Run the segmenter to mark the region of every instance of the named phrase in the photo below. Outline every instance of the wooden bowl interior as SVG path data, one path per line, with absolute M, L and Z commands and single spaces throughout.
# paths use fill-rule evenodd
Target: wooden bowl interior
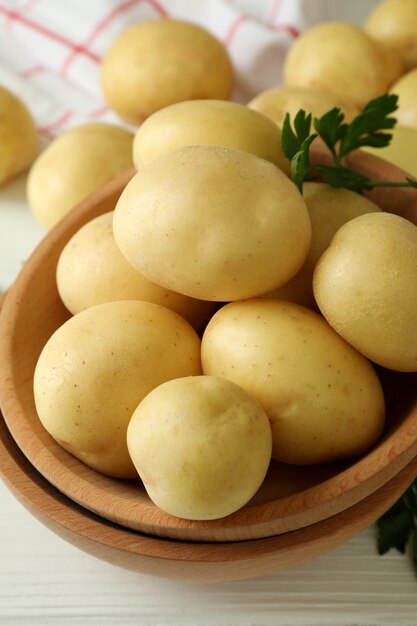
M 60 447 L 43 428 L 36 414 L 32 388 L 33 372 L 39 355 L 48 338 L 70 315 L 59 299 L 55 281 L 55 268 L 62 248 L 73 234 L 86 222 L 98 215 L 113 209 L 132 172 L 128 172 L 80 205 L 47 236 L 26 264 L 6 299 L 4 310 L 0 318 L 2 341 L 0 348 L 0 404 L 9 430 L 25 456 L 50 483 L 75 502 L 106 519 L 149 534 L 191 541 L 236 541 L 270 536 L 295 530 L 323 520 L 357 503 L 389 480 L 417 454 L 417 374 L 401 374 L 378 369 L 386 396 L 387 406 L 387 427 L 381 440 L 369 453 L 349 461 L 305 468 L 272 462 L 263 485 L 251 502 L 239 511 L 221 520 L 202 522 L 183 520 L 160 511 L 149 499 L 140 481 L 125 481 L 113 479 L 95 472 Z M 393 188 L 369 194 L 384 208 L 417 220 L 417 194 Z M 364 154 L 355 159 L 356 170 L 377 179 L 402 179 L 404 172 L 372 156 Z

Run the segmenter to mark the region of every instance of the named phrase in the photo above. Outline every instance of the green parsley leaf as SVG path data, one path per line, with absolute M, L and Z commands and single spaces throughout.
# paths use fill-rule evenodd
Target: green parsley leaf
M 314 119 L 314 126 L 317 132 L 326 144 L 332 153 L 335 159 L 338 160 L 336 148 L 337 143 L 346 136 L 349 126 L 345 123 L 343 123 L 345 117 L 339 108 L 333 108 L 321 117 Z
M 282 129 L 282 148 L 285 156 L 291 161 L 302 149 L 303 142 L 310 136 L 311 122 L 312 117 L 311 114 L 307 115 L 304 110 L 299 110 L 294 119 L 294 132 L 291 126 L 290 117 L 289 113 L 286 113 Z
M 310 134 L 312 116 L 301 109 L 294 118 L 294 127 L 292 129 L 290 115 L 286 114 L 282 130 L 282 151 L 291 162 L 291 178 L 302 194 L 304 181 L 315 179 L 314 174 L 320 174 L 324 180 L 333 187 L 343 187 L 358 192 L 363 188 L 384 187 L 410 187 L 417 188 L 417 181 L 407 177 L 405 181 L 372 181 L 344 165 L 343 158 L 352 151 L 365 146 L 382 147 L 389 145 L 393 135 L 384 131 L 394 128 L 396 119 L 390 115 L 397 109 L 398 96 L 394 94 L 386 94 L 369 102 L 364 108 L 350 123 L 346 123 L 344 114 L 337 106 L 313 121 L 316 133 Z M 313 172 L 311 171 L 309 153 L 311 144 L 318 135 L 328 148 L 333 158 L 333 165 L 318 164 Z
M 375 142 L 373 135 L 379 131 L 393 128 L 396 124 L 396 118 L 390 116 L 398 107 L 398 96 L 394 94 L 386 94 L 369 102 L 360 114 L 355 117 L 348 126 L 347 131 L 341 141 L 338 155 L 340 159 L 350 152 L 364 146 L 374 146 Z M 382 133 L 379 133 L 379 141 L 385 141 L 382 146 L 388 145 L 391 139 L 391 135 Z
M 412 556 L 414 565 L 417 572 L 417 480 L 415 480 L 402 496 L 377 522 L 378 535 L 377 540 L 378 554 L 384 554 L 393 548 L 404 554 L 410 540 L 412 541 Z
M 383 517 L 379 519 L 377 524 L 378 528 L 378 536 L 377 545 L 379 554 L 386 554 L 392 547 L 404 554 L 410 536 L 413 531 L 413 522 L 411 513 L 408 509 L 403 509 L 395 514 L 387 517 Z
M 302 143 L 310 136 L 311 123 L 312 119 L 312 115 L 310 114 L 307 115 L 304 110 L 300 110 L 296 115 L 294 119 L 294 127 L 296 131 L 298 140 Z
M 406 181 L 408 182 L 410 186 L 417 189 L 417 180 L 412 179 L 408 177 L 406 177 Z
M 356 192 L 370 183 L 368 178 L 341 165 L 328 166 L 324 165 L 317 165 L 314 170 L 323 177 L 323 179 L 331 186 L 337 188 L 346 188 Z
M 291 164 L 291 177 L 301 193 L 303 189 L 303 183 L 307 180 L 310 167 L 309 162 L 309 149 L 312 142 L 316 137 L 318 135 L 314 134 L 306 138 L 302 143 L 299 150 L 292 159 Z
M 414 566 L 417 572 L 417 532 L 415 529 L 413 536 L 412 554 L 413 562 Z

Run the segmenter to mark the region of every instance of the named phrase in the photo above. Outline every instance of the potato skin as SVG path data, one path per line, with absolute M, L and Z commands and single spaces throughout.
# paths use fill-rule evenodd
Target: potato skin
M 272 439 L 268 418 L 261 406 L 246 394 L 241 388 L 226 380 L 207 376 L 194 376 L 170 381 L 161 385 L 148 394 L 135 411 L 129 424 L 127 435 L 128 447 L 132 459 L 150 497 L 158 507 L 175 516 L 195 520 L 207 520 L 225 517 L 245 505 L 258 490 L 266 474 L 271 457 Z
M 379 44 L 372 39 L 360 28 L 352 24 L 335 22 L 326 22 L 310 28 L 294 41 L 287 55 L 284 66 L 284 75 L 285 85 L 292 87 L 304 87 L 327 91 L 343 101 L 347 96 L 352 103 L 361 108 L 370 100 L 384 93 L 393 81 L 392 71 L 387 72 L 385 54 L 381 49 Z
M 416 178 L 417 178 L 417 107 L 416 105 L 415 124 L 415 128 L 397 125 L 390 131 L 392 138 L 388 146 L 381 148 L 376 148 L 368 147 L 362 149 L 392 163 L 401 168 Z M 417 80 L 416 82 L 416 91 L 417 89 Z
M 395 116 L 401 125 L 417 128 L 417 67 L 402 76 L 401 78 L 392 85 L 390 91 L 399 96 L 397 112 L 396 110 Z M 413 160 L 416 161 L 415 155 Z
M 38 150 L 38 141 L 36 127 L 31 115 L 26 107 L 20 99 L 4 87 L 0 86 L 0 186 L 28 168 L 35 158 Z
M 94 469 L 111 476 L 122 478 L 134 478 L 137 474 L 127 450 L 126 435 L 128 423 L 139 402 L 156 386 L 172 378 L 201 374 L 200 353 L 200 341 L 194 330 L 178 315 L 161 306 L 144 302 L 123 301 L 97 305 L 71 318 L 53 334 L 43 349 L 36 366 L 34 377 L 35 403 L 39 418 L 46 429 L 65 449 Z
M 132 124 L 139 124 L 154 112 L 177 102 L 193 99 L 227 99 L 231 92 L 234 80 L 233 68 L 226 50 L 220 42 L 206 30 L 194 24 L 178 20 L 165 19 L 138 23 L 131 26 L 116 39 L 105 56 L 102 64 L 101 83 L 105 98 L 110 106 L 123 119 Z
M 389 369 L 407 372 L 417 371 L 417 226 L 405 219 L 393 214 L 382 212 L 360 216 L 342 226 L 319 261 L 314 272 L 313 285 L 315 298 L 322 313 L 335 330 L 359 351 L 373 361 Z
M 307 113 L 311 113 L 313 117 L 320 117 L 334 107 L 339 107 L 345 114 L 347 120 L 349 121 L 359 113 L 359 108 L 355 106 L 351 103 L 340 100 L 331 93 L 325 91 L 312 89 L 301 87 L 290 87 L 286 86 L 267 90 L 259 94 L 248 103 L 249 107 L 262 113 L 267 116 L 281 128 L 283 124 L 286 113 L 288 112 L 292 121 L 300 109 L 304 109 Z
M 127 185 L 116 206 L 113 226 L 116 243 L 128 261 L 150 280 L 171 290 L 204 300 L 225 301 L 245 298 L 265 293 L 290 279 L 304 262 L 310 245 L 311 225 L 304 201 L 295 186 L 280 169 L 265 160 L 245 152 L 212 145 L 185 147 L 164 155 L 141 170 Z
M 115 125 L 95 123 L 87 124 L 71 129 L 53 140 L 36 160 L 30 171 L 27 186 L 28 202 L 36 219 L 47 229 L 51 228 L 75 206 L 93 192 L 118 175 L 133 167 L 132 152 L 133 134 Z
M 273 458 L 288 463 L 304 465 L 322 463 L 363 453 L 374 444 L 382 432 L 384 420 L 384 399 L 381 385 L 370 363 L 339 336 L 320 315 L 290 302 L 267 299 L 255 299 L 227 304 L 215 314 L 206 328 L 202 341 L 202 361 L 204 374 L 223 377 L 241 386 L 263 406 L 271 422 L 273 441 Z
M 417 0 L 385 0 L 377 5 L 368 17 L 364 25 L 364 29 L 374 38 L 389 48 L 400 56 L 405 69 L 410 69 L 417 66 L 417 38 L 416 34 L 417 12 Z
M 341 188 L 333 188 L 324 183 L 308 182 L 303 185 L 303 196 L 310 216 L 312 227 L 312 238 L 310 250 L 304 264 L 292 279 L 277 289 L 265 295 L 271 297 L 288 300 L 313 309 L 317 308 L 313 292 L 313 275 L 315 266 L 321 255 L 329 245 L 333 236 L 344 223 L 360 215 L 371 212 L 380 212 L 381 210 L 374 202 L 350 190 Z
M 130 265 L 121 253 L 115 243 L 112 229 L 113 211 L 96 218 L 84 225 L 70 240 L 62 251 L 57 266 L 57 285 L 59 294 L 67 309 L 73 314 L 102 303 L 121 300 L 140 300 L 155 303 L 172 310 L 182 316 L 197 330 L 203 328 L 215 310 L 215 304 L 191 298 L 168 290 L 149 281 Z
M 142 124 L 136 133 L 133 145 L 133 157 L 135 166 L 138 170 L 163 154 L 188 145 L 203 144 L 214 144 L 246 151 L 274 163 L 288 175 L 290 171 L 290 164 L 281 151 L 281 132 L 267 117 L 240 104 L 217 100 L 193 100 L 172 105 L 155 113 Z

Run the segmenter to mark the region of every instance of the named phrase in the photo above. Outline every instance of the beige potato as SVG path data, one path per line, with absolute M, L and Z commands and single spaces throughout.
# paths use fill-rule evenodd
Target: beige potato
M 57 266 L 57 285 L 59 294 L 67 309 L 74 314 L 98 304 L 120 300 L 141 300 L 161 305 L 181 315 L 197 330 L 203 328 L 214 312 L 216 304 L 195 299 L 173 292 L 151 282 L 144 277 L 128 263 L 119 250 L 114 240 L 112 225 L 114 212 L 109 212 L 92 220 L 82 227 L 70 240 L 61 253 Z
M 38 150 L 38 140 L 35 124 L 27 108 L 19 98 L 5 88 L 0 85 L 0 186 L 28 168 L 35 158 Z
M 95 123 L 87 124 L 71 129 L 53 140 L 36 160 L 30 171 L 27 186 L 28 202 L 36 219 L 46 228 L 50 229 L 76 205 L 113 178 L 133 167 L 132 152 L 133 134 L 115 125 Z
M 410 69 L 417 66 L 417 0 L 386 0 L 376 6 L 369 16 L 364 25 L 365 30 L 373 37 L 380 42 L 390 48 L 399 55 L 406 69 Z
M 126 438 L 128 423 L 139 402 L 154 388 L 165 381 L 178 377 L 201 374 L 199 337 L 187 322 L 171 311 L 158 305 L 144 302 L 122 301 L 98 305 L 80 313 L 70 319 L 54 333 L 45 346 L 37 363 L 34 376 L 34 394 L 37 413 L 44 427 L 61 446 L 95 470 L 119 478 L 134 478 L 137 474 L 128 452 Z
M 386 92 L 393 80 L 392 69 L 387 72 L 386 55 L 378 43 L 373 40 L 359 27 L 349 23 L 325 22 L 310 28 L 294 41 L 285 60 L 284 69 L 285 84 L 290 87 L 302 87 L 329 92 L 342 101 L 348 99 L 356 106 L 361 108 L 370 100 Z
M 380 50 L 384 58 L 385 73 L 387 84 L 391 86 L 394 83 L 404 74 L 405 70 L 401 57 L 398 52 L 391 47 L 384 44 L 378 40 L 374 39 L 375 42 L 379 44 Z
M 354 347 L 371 360 L 387 368 L 400 371 L 417 371 L 417 227 L 408 220 L 393 214 L 382 212 L 360 216 L 344 225 L 337 233 L 316 266 L 313 281 L 314 294 L 319 308 L 331 326 Z
M 310 216 L 312 228 L 312 238 L 310 251 L 305 262 L 297 274 L 288 282 L 272 292 L 265 295 L 288 300 L 310 308 L 316 308 L 313 292 L 313 273 L 316 264 L 321 255 L 328 246 L 337 230 L 346 222 L 360 215 L 381 210 L 374 202 L 358 194 L 347 189 L 333 188 L 324 183 L 308 182 L 303 185 L 303 196 Z
M 222 301 L 242 299 L 264 293 L 289 280 L 298 270 L 305 260 L 310 246 L 311 224 L 304 201 L 295 186 L 280 169 L 265 160 L 245 152 L 212 145 L 185 147 L 164 155 L 141 170 L 127 185 L 116 206 L 113 226 L 116 243 L 127 260 L 150 280 L 171 290 L 204 300 Z
M 194 99 L 227 99 L 231 92 L 234 80 L 233 68 L 227 52 L 222 43 L 206 30 L 196 25 L 185 21 L 165 19 L 138 23 L 131 26 L 116 39 L 104 58 L 101 73 L 101 82 L 104 96 L 109 105 L 123 119 L 133 124 L 139 124 L 154 112 L 177 102 Z
M 266 412 L 244 390 L 229 381 L 209 376 L 193 376 L 170 381 L 159 386 L 144 398 L 134 413 L 128 427 L 127 438 L 129 453 L 150 497 L 157 506 L 175 516 L 195 520 L 208 520 L 222 518 L 238 510 L 248 502 L 259 488 L 266 474 L 271 456 L 272 441 L 271 430 Z
M 255 299 L 227 304 L 216 313 L 206 328 L 202 341 L 202 361 L 204 374 L 223 377 L 239 385 L 262 405 L 270 419 L 273 441 L 273 458 L 283 462 L 303 465 L 320 463 L 361 454 L 374 444 L 382 432 L 384 420 L 384 399 L 381 385 L 370 363 L 339 336 L 320 315 L 290 302 L 268 299 Z
M 417 67 L 403 76 L 391 86 L 390 92 L 399 95 L 398 108 L 395 113 L 395 116 L 401 125 L 417 128 Z M 416 34 L 416 41 L 417 39 L 417 32 Z
M 369 147 L 363 148 L 367 151 L 396 165 L 404 170 L 413 176 L 417 178 L 417 107 L 416 110 L 416 127 L 397 126 L 389 131 L 392 135 L 392 139 L 389 145 L 383 148 L 373 148 Z
M 288 174 L 290 170 L 289 162 L 281 151 L 281 132 L 267 117 L 240 104 L 217 100 L 193 100 L 172 105 L 155 113 L 144 122 L 136 133 L 133 145 L 133 157 L 136 169 L 139 169 L 163 154 L 188 145 L 201 144 L 214 144 L 246 151 L 272 162 Z
M 249 107 L 262 113 L 267 116 L 272 120 L 281 128 L 283 124 L 286 113 L 289 113 L 292 121 L 300 109 L 304 109 L 307 113 L 311 113 L 313 117 L 320 117 L 334 107 L 340 108 L 345 114 L 347 120 L 349 121 L 355 117 L 359 112 L 359 108 L 348 102 L 344 102 L 330 93 L 302 87 L 280 87 L 267 90 L 259 94 L 252 100 L 248 104 Z

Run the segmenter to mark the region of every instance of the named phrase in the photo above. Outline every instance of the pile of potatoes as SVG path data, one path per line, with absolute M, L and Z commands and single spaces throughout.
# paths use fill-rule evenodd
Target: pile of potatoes
M 279 129 L 267 117 L 241 104 L 200 100 L 174 104 L 151 116 L 139 129 L 134 140 L 134 160 L 139 169 L 122 193 L 114 210 L 85 224 L 64 247 L 57 266 L 57 285 L 61 298 L 73 316 L 52 335 L 40 356 L 34 376 L 35 403 L 41 423 L 62 446 L 96 470 L 121 478 L 140 477 L 151 499 L 168 513 L 189 519 L 215 519 L 230 514 L 248 502 L 262 484 L 271 459 L 305 466 L 359 455 L 373 446 L 383 432 L 385 409 L 382 386 L 370 361 L 402 371 L 417 371 L 417 227 L 403 218 L 383 212 L 373 202 L 355 193 L 316 182 L 306 183 L 303 197 L 280 166 L 289 171 L 278 149 Z
M 417 371 L 417 226 L 402 218 L 382 211 L 371 201 L 350 191 L 315 182 L 305 184 L 302 196 L 289 177 L 290 165 L 281 151 L 281 127 L 286 111 L 294 115 L 301 107 L 317 116 L 338 105 L 351 120 L 369 99 L 411 83 L 417 62 L 393 26 L 389 39 L 376 24 L 385 12 L 417 11 L 417 0 L 399 3 L 387 0 L 363 29 L 349 24 L 327 23 L 308 30 L 295 41 L 284 64 L 285 86 L 261 93 L 247 105 L 227 101 L 233 86 L 233 69 L 224 47 L 201 28 L 171 19 L 133 26 L 113 44 L 102 66 L 102 87 L 108 103 L 127 123 L 140 125 L 135 133 L 109 125 L 85 125 L 57 137 L 36 161 L 29 175 L 28 197 L 34 213 L 47 228 L 57 223 L 76 203 L 120 172 L 134 166 L 136 170 L 113 211 L 88 222 L 73 236 L 61 253 L 56 273 L 59 296 L 73 316 L 51 336 L 40 355 L 34 375 L 34 397 L 40 421 L 59 444 L 93 469 L 118 479 L 140 478 L 154 504 L 172 515 L 196 520 L 221 518 L 243 507 L 261 486 L 271 460 L 307 466 L 357 456 L 371 448 L 383 433 L 385 414 L 384 394 L 373 364 L 404 372 Z M 413 120 L 413 98 L 400 94 L 400 120 Z

